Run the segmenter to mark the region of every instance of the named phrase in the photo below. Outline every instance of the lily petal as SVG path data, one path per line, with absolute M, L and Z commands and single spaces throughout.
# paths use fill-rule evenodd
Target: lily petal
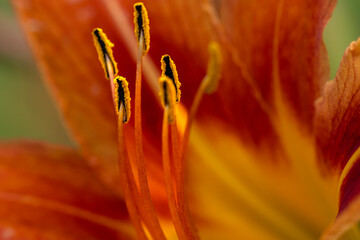
M 322 182 L 311 175 L 312 169 L 301 172 L 295 167 L 279 164 L 271 164 L 271 156 L 265 152 L 253 150 L 244 145 L 238 135 L 230 128 L 217 123 L 212 123 L 216 128 L 212 131 L 205 131 L 208 125 L 203 123 L 194 125 L 192 141 L 200 146 L 191 149 L 188 164 L 187 186 L 191 197 L 189 203 L 198 227 L 200 236 L 205 239 L 221 239 L 223 235 L 230 238 L 261 239 L 309 239 L 317 239 L 336 213 L 336 195 L 330 186 L 336 186 L 336 182 L 331 179 Z M 263 164 L 258 164 L 260 159 Z M 307 150 L 305 143 L 303 148 Z M 302 157 L 308 157 L 305 153 Z M 305 162 L 306 158 L 301 158 Z
M 314 113 L 313 101 L 319 96 L 320 88 L 324 82 L 328 80 L 329 74 L 327 56 L 322 37 L 322 33 L 335 5 L 336 1 L 313 1 L 309 0 L 303 1 L 259 0 L 261 1 L 227 1 L 220 4 L 218 16 L 224 29 L 224 35 L 228 40 L 227 47 L 233 50 L 225 66 L 223 84 L 219 91 L 220 97 L 228 112 L 231 112 L 233 124 L 239 126 L 242 134 L 249 135 L 253 142 L 273 142 L 279 130 L 274 130 L 272 126 L 278 124 L 278 119 L 284 116 L 282 108 L 291 114 L 303 131 L 310 132 L 312 128 L 312 121 Z
M 339 67 L 335 80 L 328 82 L 325 87 L 323 95 L 316 103 L 316 109 L 315 126 L 319 151 L 320 162 L 329 170 L 341 172 L 360 145 L 360 125 L 358 124 L 360 115 L 358 110 L 360 107 L 360 46 L 360 38 L 357 41 L 350 44 L 345 53 Z
M 334 80 L 327 83 L 325 87 L 323 95 L 316 103 L 316 109 L 315 126 L 317 137 L 319 163 L 322 167 L 323 172 L 327 174 L 331 173 L 340 176 L 338 182 L 339 206 L 338 215 L 334 222 L 323 235 L 323 239 L 336 239 L 349 229 L 360 220 L 358 211 L 360 204 L 360 187 L 358 183 L 358 179 L 360 166 L 359 158 L 360 136 L 360 127 L 358 123 L 360 115 L 358 110 L 360 107 L 360 39 L 356 41 L 352 42 L 345 52 Z
M 96 178 L 92 170 L 76 151 L 67 148 L 31 142 L 20 142 L 16 143 L 0 143 L 0 174 L 1 178 L 0 187 L 0 239 L 105 239 L 135 239 L 133 230 L 129 223 L 127 212 L 123 200 L 120 199 Z
M 322 236 L 322 240 L 333 240 L 341 238 L 344 235 L 353 237 L 349 239 L 358 239 L 359 237 L 358 224 L 360 220 L 360 213 L 359 215 L 360 207 L 360 176 L 359 172 L 360 168 L 360 162 L 357 156 L 356 161 L 350 170 L 341 184 L 339 200 L 339 211 L 337 216 L 333 223 L 327 228 L 324 232 Z

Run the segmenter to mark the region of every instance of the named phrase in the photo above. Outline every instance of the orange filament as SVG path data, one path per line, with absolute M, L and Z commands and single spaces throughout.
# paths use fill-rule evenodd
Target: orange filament
M 162 132 L 162 157 L 163 165 L 165 180 L 166 189 L 168 200 L 169 207 L 173 222 L 176 232 L 180 240 L 185 240 L 187 238 L 182 227 L 177 206 L 176 205 L 175 195 L 174 193 L 171 168 L 169 153 L 169 136 L 168 132 L 169 124 L 169 108 L 170 107 L 166 106 L 164 112 Z
M 136 162 L 138 173 L 138 177 L 141 195 L 143 199 L 143 205 L 146 210 L 145 213 L 145 221 L 152 236 L 157 240 L 166 240 L 165 236 L 162 230 L 152 202 L 149 187 L 148 185 L 146 169 L 144 157 L 142 141 L 141 111 L 141 92 L 142 70 L 142 61 L 143 53 L 144 37 L 142 31 L 140 34 L 139 49 L 137 61 L 136 75 L 135 92 L 135 120 L 134 124 L 135 130 L 135 140 L 136 158 Z
M 193 121 L 204 94 L 204 93 L 211 94 L 216 91 L 217 86 L 219 81 L 221 77 L 221 72 L 222 58 L 220 49 L 219 45 L 215 42 L 211 42 L 209 45 L 209 60 L 208 64 L 207 73 L 203 79 L 197 91 L 195 96 L 191 107 L 189 112 L 188 119 L 185 129 L 183 139 L 183 144 L 182 146 L 181 157 L 183 161 L 185 158 L 185 153 L 187 149 L 190 130 Z
M 177 85 L 168 76 L 163 75 L 159 78 L 160 90 L 160 96 L 162 104 L 164 107 L 164 114 L 162 140 L 162 155 L 165 180 L 167 194 L 169 206 L 175 229 L 180 239 L 198 239 L 195 229 L 190 220 L 190 216 L 187 204 L 185 200 L 183 188 L 184 186 L 182 179 L 182 173 L 178 172 L 184 168 L 180 166 L 180 155 L 178 141 L 178 134 L 176 122 L 176 98 L 177 94 L 175 90 L 181 85 Z M 171 173 L 172 168 L 171 167 L 169 153 L 169 145 L 168 143 L 169 139 L 168 132 L 169 124 L 171 127 L 171 138 L 173 158 L 174 163 L 172 167 L 175 168 L 175 181 L 173 184 Z M 182 193 L 175 195 L 173 188 L 174 184 L 177 190 L 176 193 Z
M 190 211 L 186 199 L 184 185 L 185 187 L 184 180 L 184 161 L 182 161 L 180 153 L 179 144 L 177 124 L 176 119 L 170 124 L 171 132 L 171 138 L 173 158 L 174 163 L 175 175 L 175 182 L 176 190 L 175 195 L 177 203 L 178 213 L 180 217 L 180 221 L 186 235 L 190 239 L 200 239 L 198 235 L 194 224 L 191 218 Z
M 185 154 L 187 150 L 189 141 L 190 130 L 196 114 L 204 94 L 205 93 L 210 94 L 216 91 L 221 74 L 221 63 L 222 65 L 220 48 L 217 43 L 213 42 L 209 44 L 209 54 L 210 56 L 206 75 L 203 79 L 197 91 L 192 104 L 188 115 L 188 119 L 186 124 L 184 132 L 183 137 L 182 147 L 180 155 L 180 160 L 176 160 L 176 154 L 178 146 L 177 141 L 177 133 L 176 124 L 172 128 L 172 137 L 174 156 L 174 160 L 176 172 L 176 180 L 177 192 L 176 192 L 179 214 L 182 218 L 181 217 L 182 224 L 186 227 L 186 231 L 189 236 L 193 237 L 189 239 L 199 239 L 195 228 L 191 218 L 189 208 L 186 199 L 184 185 L 185 185 L 184 172 L 185 160 L 186 156 Z
M 118 124 L 118 159 L 120 175 L 123 190 L 124 190 L 125 201 L 129 214 L 131 220 L 135 228 L 136 232 L 138 236 L 141 240 L 146 240 L 148 239 L 141 224 L 140 215 L 139 211 L 136 207 L 135 204 L 139 202 L 137 197 L 135 195 L 134 191 L 138 192 L 137 191 L 131 169 L 129 162 L 128 155 L 126 149 L 126 145 L 123 132 L 123 126 L 124 122 L 123 120 L 125 113 L 125 108 L 122 102 L 119 109 Z

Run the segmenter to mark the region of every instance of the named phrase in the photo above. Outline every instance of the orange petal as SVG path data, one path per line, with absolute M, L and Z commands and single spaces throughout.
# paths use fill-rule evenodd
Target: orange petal
M 359 135 L 360 137 L 360 127 L 358 123 L 360 115 L 358 110 L 360 106 L 360 95 L 359 91 L 360 87 L 360 38 L 357 41 L 352 43 L 347 49 L 340 64 L 335 80 L 331 81 L 326 84 L 322 98 L 319 99 L 316 105 L 316 112 L 315 123 L 320 161 L 327 169 L 340 172 L 344 168 L 351 157 L 360 146 Z
M 112 239 L 133 239 L 134 234 L 129 222 L 124 202 L 120 199 L 98 180 L 91 169 L 78 153 L 70 149 L 38 143 L 28 142 L 19 143 L 0 143 L 0 174 L 1 178 L 0 187 L 0 239 Z
M 320 182 L 317 176 L 313 176 L 313 171 L 317 171 L 315 160 L 313 169 L 308 166 L 306 157 L 311 157 L 312 154 L 306 153 L 308 149 L 307 143 L 302 140 L 293 144 L 301 146 L 303 152 L 299 152 L 301 163 L 291 165 L 283 164 L 271 164 L 271 155 L 257 149 L 250 148 L 243 144 L 239 136 L 226 126 L 222 126 L 216 123 L 210 123 L 217 127 L 210 131 L 207 124 L 201 122 L 201 124 L 195 124 L 190 142 L 190 149 L 188 161 L 187 183 L 186 187 L 190 198 L 189 205 L 202 239 L 317 239 L 336 213 L 336 194 L 328 187 L 336 181 L 328 181 Z M 279 162 L 284 163 L 280 156 Z M 260 159 L 262 164 L 258 164 Z
M 134 92 L 135 65 L 122 39 L 117 36 L 115 26 L 101 1 L 92 0 L 86 1 L 59 1 L 15 0 L 14 4 L 25 32 L 28 37 L 47 82 L 53 92 L 68 126 L 76 141 L 87 156 L 91 164 L 101 175 L 106 182 L 112 184 L 113 187 L 118 188 L 118 182 L 116 140 L 117 135 L 115 109 L 112 102 L 110 85 L 109 81 L 104 79 L 104 75 L 90 34 L 95 27 L 101 27 L 114 44 L 114 56 L 118 64 L 119 73 L 128 79 L 130 92 Z M 147 106 L 144 110 L 144 132 L 161 132 L 161 114 L 152 114 L 160 109 L 149 89 L 145 87 L 143 95 Z M 157 140 L 154 136 L 151 141 L 160 145 L 160 134 Z
M 357 228 L 357 224 L 359 223 L 360 219 L 360 177 L 359 170 L 360 172 L 360 162 L 358 157 L 356 161 L 344 179 L 341 185 L 339 200 L 339 211 L 337 216 L 333 223 L 324 231 L 322 238 L 324 240 L 332 240 L 339 239 L 342 235 L 347 234 L 358 234 L 358 231 L 349 231 L 353 227 Z M 360 235 L 354 235 L 357 237 L 349 239 L 358 239 Z
M 261 0 L 257 1 L 228 1 L 220 3 L 218 14 L 224 32 L 223 35 L 228 41 L 224 48 L 229 50 L 229 55 L 225 62 L 224 76 L 219 91 L 220 101 L 231 116 L 231 122 L 239 128 L 243 134 L 249 135 L 253 142 L 258 143 L 274 138 L 275 134 L 272 125 L 276 124 L 277 117 L 281 117 L 281 107 L 285 107 L 297 119 L 304 129 L 308 131 L 312 129 L 312 121 L 314 113 L 313 101 L 319 96 L 320 87 L 329 78 L 327 56 L 322 39 L 322 33 L 326 23 L 331 14 L 336 1 L 330 0 L 323 1 L 301 0 L 296 1 L 268 0 Z M 271 119 L 271 115 L 275 116 L 275 122 Z
M 317 102 L 315 123 L 318 147 L 319 160 L 325 173 L 335 173 L 340 175 L 339 182 L 339 206 L 338 215 L 334 222 L 323 234 L 323 239 L 337 239 L 360 221 L 360 195 L 359 174 L 360 164 L 359 159 L 360 133 L 359 118 L 360 96 L 359 92 L 360 86 L 360 38 L 356 42 L 352 42 L 345 52 L 334 80 L 327 83 L 324 90 L 323 96 Z

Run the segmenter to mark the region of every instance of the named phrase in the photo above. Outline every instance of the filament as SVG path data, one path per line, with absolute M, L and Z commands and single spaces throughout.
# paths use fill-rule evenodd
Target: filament
M 165 182 L 169 206 L 175 229 L 180 239 L 197 239 L 196 233 L 191 221 L 190 220 L 190 214 L 185 200 L 184 191 L 179 191 L 184 195 L 178 196 L 179 189 L 183 189 L 184 182 L 182 180 L 182 175 L 178 172 L 183 168 L 179 168 L 180 162 L 180 155 L 178 142 L 178 134 L 176 122 L 176 87 L 172 79 L 164 75 L 159 78 L 160 88 L 160 96 L 164 109 L 163 131 L 162 136 L 162 154 Z M 171 131 L 171 138 L 173 158 L 173 167 L 170 162 L 169 149 L 169 138 L 168 129 L 170 125 Z M 175 184 L 173 183 L 171 174 L 172 167 L 175 169 Z M 176 195 L 173 189 L 174 184 L 176 188 Z
M 126 145 L 123 132 L 124 106 L 121 102 L 119 110 L 118 123 L 118 161 L 121 181 L 123 189 L 124 189 L 125 201 L 129 214 L 131 220 L 135 228 L 136 232 L 138 236 L 141 240 L 146 240 L 148 239 L 141 224 L 140 213 L 135 204 L 139 202 L 135 195 L 135 190 L 137 193 L 137 190 L 132 173 L 130 163 L 129 165 L 128 155 L 126 149 Z
M 169 126 L 169 107 L 165 107 L 164 111 L 162 131 L 162 157 L 164 173 L 166 189 L 168 200 L 169 207 L 170 211 L 173 221 L 176 232 L 180 240 L 188 239 L 186 237 L 180 221 L 178 209 L 176 203 L 174 192 L 172 179 L 171 172 L 171 167 L 169 153 L 169 136 L 168 132 Z
M 152 202 L 149 187 L 148 185 L 146 169 L 144 157 L 142 141 L 141 111 L 141 92 L 142 70 L 142 60 L 143 54 L 144 36 L 141 30 L 140 36 L 138 57 L 137 60 L 136 76 L 135 89 L 135 119 L 134 117 L 135 137 L 136 162 L 138 173 L 138 177 L 141 195 L 143 199 L 144 208 L 146 209 L 145 213 L 145 222 L 148 226 L 149 231 L 153 236 L 157 240 L 166 240 L 165 236 L 162 230 Z

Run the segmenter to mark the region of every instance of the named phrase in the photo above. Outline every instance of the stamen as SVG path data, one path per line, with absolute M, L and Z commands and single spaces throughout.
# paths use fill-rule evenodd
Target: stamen
M 134 6 L 134 13 L 135 35 L 137 37 L 139 49 L 138 52 L 136 73 L 135 92 L 135 114 L 134 121 L 135 139 L 136 161 L 140 191 L 143 203 L 141 207 L 145 208 L 144 215 L 144 220 L 152 237 L 157 240 L 164 240 L 166 239 L 159 222 L 151 197 L 148 183 L 143 149 L 142 140 L 141 110 L 141 96 L 142 74 L 142 63 L 143 57 L 149 49 L 150 38 L 149 29 L 149 23 L 146 9 L 142 3 L 136 3 Z
M 117 114 L 119 115 L 119 113 L 121 105 L 123 105 L 124 112 L 123 121 L 125 124 L 129 121 L 131 113 L 130 108 L 131 107 L 130 102 L 131 98 L 130 97 L 130 93 L 128 87 L 128 83 L 124 77 L 118 76 L 114 79 L 114 84 L 115 90 L 114 88 L 115 100 L 115 106 Z
M 173 61 L 170 57 L 170 56 L 166 54 L 167 55 L 163 55 L 161 59 L 161 63 L 162 75 L 164 75 L 171 79 L 174 85 L 176 93 L 176 102 L 178 102 L 180 101 L 181 93 L 180 88 L 181 84 L 179 81 L 175 63 Z
M 211 42 L 209 45 L 209 56 L 210 58 L 208 64 L 207 73 L 200 85 L 197 91 L 190 109 L 187 122 L 184 133 L 182 149 L 181 154 L 182 159 L 186 158 L 185 157 L 185 153 L 187 149 L 190 129 L 191 126 L 199 106 L 202 99 L 204 93 L 210 94 L 216 91 L 219 81 L 221 77 L 221 70 L 222 58 L 220 49 L 219 45 L 215 42 Z
M 144 45 L 142 49 L 142 55 L 147 55 L 145 54 L 149 51 L 150 45 L 150 32 L 149 21 L 147 11 L 143 3 L 139 2 L 139 3 L 134 4 L 134 20 L 135 28 L 134 33 L 135 31 L 135 36 L 138 42 L 138 45 L 140 45 L 141 33 L 143 34 L 144 41 Z
M 135 205 L 140 203 L 137 189 L 132 172 L 130 164 L 128 157 L 126 145 L 123 131 L 123 127 L 124 119 L 127 113 L 126 112 L 125 107 L 123 102 L 120 102 L 118 113 L 118 156 L 119 168 L 122 186 L 124 190 L 125 202 L 126 203 L 130 218 L 135 228 L 136 232 L 138 236 L 141 240 L 146 240 L 148 239 L 142 226 L 140 217 L 141 215 L 139 210 Z
M 197 233 L 195 225 L 192 220 L 189 208 L 186 199 L 184 185 L 184 161 L 182 160 L 180 155 L 178 134 L 179 132 L 177 128 L 176 117 L 170 125 L 171 131 L 171 138 L 173 157 L 175 173 L 176 198 L 179 218 L 185 233 L 188 239 L 195 240 L 200 239 Z
M 171 168 L 169 152 L 169 137 L 168 130 L 170 123 L 169 121 L 170 117 L 169 115 L 171 111 L 170 109 L 170 105 L 175 105 L 175 98 L 173 95 L 171 98 L 167 92 L 171 92 L 170 88 L 173 92 L 171 93 L 175 95 L 174 87 L 171 86 L 172 84 L 170 79 L 166 77 L 161 77 L 160 83 L 160 87 L 164 93 L 160 93 L 162 101 L 164 101 L 164 112 L 162 132 L 162 157 L 166 189 L 169 207 L 174 226 L 177 234 L 180 240 L 184 240 L 187 239 L 183 228 L 180 219 L 178 210 L 176 204 L 175 195 L 173 187 L 172 175 Z
M 117 64 L 114 59 L 112 49 L 113 46 L 114 48 L 114 44 L 108 39 L 106 35 L 101 28 L 95 28 L 92 33 L 95 47 L 96 47 L 98 54 L 99 59 L 102 66 L 105 72 L 105 76 L 107 79 L 111 79 L 110 76 L 111 75 L 115 76 L 118 73 Z M 109 64 L 111 65 L 112 72 L 109 71 L 108 63 Z
M 175 117 L 175 105 L 176 97 L 175 88 L 171 79 L 165 76 L 161 76 L 159 79 L 160 87 L 160 93 L 159 93 L 163 107 L 168 109 L 168 111 L 169 123 L 171 123 Z
M 169 206 L 175 229 L 180 239 L 199 239 L 196 233 L 195 228 L 190 217 L 190 213 L 184 194 L 183 172 L 179 172 L 184 169 L 180 160 L 180 156 L 177 125 L 176 122 L 176 95 L 174 83 L 171 79 L 164 75 L 159 78 L 160 88 L 160 98 L 164 108 L 163 132 L 162 137 L 163 166 L 164 168 L 165 180 Z M 170 125 L 171 131 L 171 138 L 173 158 L 174 165 L 172 166 L 175 171 L 175 177 L 176 196 L 174 192 L 171 171 L 171 166 L 170 162 L 168 140 L 169 142 L 168 129 L 168 125 Z
M 185 154 L 187 150 L 189 141 L 189 137 L 191 126 L 201 101 L 204 93 L 210 94 L 217 90 L 218 83 L 221 77 L 221 67 L 222 61 L 220 48 L 217 43 L 214 42 L 209 44 L 209 52 L 210 58 L 208 64 L 207 73 L 200 85 L 194 98 L 193 103 L 189 111 L 188 118 L 185 128 L 184 132 L 181 152 L 180 157 L 181 161 L 178 161 L 178 166 L 174 166 L 177 170 L 176 179 L 177 191 L 176 193 L 179 211 L 179 214 L 181 218 L 182 224 L 186 226 L 186 234 L 190 235 L 194 239 L 199 239 L 199 236 L 197 235 L 195 227 L 190 216 L 190 213 L 187 201 L 186 200 L 184 188 L 184 172 L 185 160 L 186 156 Z M 173 138 L 177 133 L 177 129 L 172 130 Z M 173 148 L 177 148 L 174 145 Z M 177 163 L 176 159 L 174 162 Z
M 147 183 L 146 172 L 145 172 L 145 182 L 148 193 L 145 197 L 141 196 L 138 191 L 129 159 L 123 132 L 123 124 L 129 121 L 130 115 L 130 96 L 126 79 L 122 77 L 114 77 L 117 73 L 117 65 L 113 58 L 111 47 L 113 46 L 101 29 L 94 29 L 93 36 L 96 49 L 97 49 L 100 61 L 105 71 L 106 78 L 111 79 L 110 83 L 113 101 L 118 117 L 118 157 L 121 181 L 122 182 L 125 196 L 125 200 L 130 218 L 133 223 L 138 236 L 142 240 L 146 240 L 148 239 L 141 221 L 142 219 L 148 227 L 153 238 L 156 239 L 165 240 L 165 237 L 162 231 L 153 206 L 151 201 L 150 194 Z M 144 42 L 143 31 L 140 34 L 139 54 L 137 68 L 137 74 L 136 78 L 140 79 L 140 83 L 137 81 L 136 85 L 141 87 L 141 77 L 142 51 Z M 138 166 L 139 178 L 144 179 L 142 176 L 141 171 L 145 171 L 145 165 L 143 164 L 144 170 L 142 170 Z M 144 185 L 144 181 L 139 180 L 143 196 Z M 142 159 L 143 157 L 143 153 L 141 153 Z M 136 122 L 135 125 L 135 132 L 136 128 Z
M 208 94 L 211 94 L 216 91 L 221 75 L 222 59 L 221 51 L 219 46 L 217 42 L 211 42 L 209 45 L 209 56 L 210 58 L 208 63 L 207 72 L 206 76 L 204 80 L 206 84 L 204 91 Z

